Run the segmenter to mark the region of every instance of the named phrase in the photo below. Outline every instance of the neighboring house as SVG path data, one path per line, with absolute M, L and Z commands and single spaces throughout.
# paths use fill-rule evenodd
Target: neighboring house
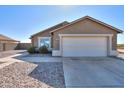
M 31 36 L 32 45 L 38 47 L 42 46 L 44 43 L 44 42 L 49 45 L 49 49 L 53 50 L 52 51 L 52 55 L 55 56 L 74 57 L 87 57 L 108 56 L 115 56 L 118 54 L 117 51 L 117 35 L 118 33 L 122 33 L 123 31 L 107 24 L 100 21 L 91 17 L 87 16 L 84 17 L 79 19 L 69 23 L 70 22 L 64 22 L 47 29 L 40 32 Z
M 0 51 L 14 50 L 17 46 L 17 44 L 20 42 L 18 41 L 17 41 L 8 37 L 1 34 L 0 35 Z

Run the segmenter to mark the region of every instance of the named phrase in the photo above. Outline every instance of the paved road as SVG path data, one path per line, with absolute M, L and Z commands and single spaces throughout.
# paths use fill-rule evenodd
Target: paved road
M 83 58 L 85 59 L 77 58 L 68 58 L 63 59 L 63 65 L 65 81 L 66 87 L 124 87 L 124 61 L 119 59 L 113 58 Z

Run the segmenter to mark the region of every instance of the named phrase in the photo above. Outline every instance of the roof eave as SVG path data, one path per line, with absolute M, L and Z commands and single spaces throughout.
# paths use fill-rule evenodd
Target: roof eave
M 71 22 L 71 23 L 59 28 L 52 31 L 49 33 L 52 33 L 60 29 L 64 28 L 73 24 L 82 20 L 86 19 L 87 18 L 98 23 L 110 28 L 118 32 L 119 33 L 123 33 L 124 31 L 121 30 L 117 28 L 105 23 L 101 21 L 96 19 L 89 16 L 84 16 L 84 17 Z
M 39 32 L 32 35 L 31 35 L 29 39 L 34 38 L 32 37 L 38 35 L 38 34 L 43 32 L 51 28 L 51 27 L 50 27 L 46 29 Z M 54 27 L 60 24 L 69 23 L 68 21 L 64 21 L 60 23 L 53 26 L 51 26 Z
M 11 40 L 0 39 L 0 41 L 8 41 L 15 42 L 19 42 L 21 41 Z

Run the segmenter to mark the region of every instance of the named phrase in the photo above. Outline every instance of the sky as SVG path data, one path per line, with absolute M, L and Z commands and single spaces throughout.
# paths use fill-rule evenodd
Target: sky
M 55 25 L 64 21 L 68 21 L 70 22 L 82 17 L 88 15 L 106 23 L 118 28 L 122 30 L 124 30 L 124 6 L 94 6 L 88 6 L 84 5 L 80 6 L 69 6 L 61 5 L 57 6 L 48 5 L 44 6 L 44 5 L 39 6 L 33 5 L 35 6 L 25 6 L 27 5 L 21 6 L 17 6 L 19 5 L 13 6 L 14 5 L 7 6 L 1 5 L 0 8 L 0 34 L 2 34 L 10 37 L 16 40 L 18 40 L 22 42 L 30 42 L 30 39 L 29 39 L 31 35 L 43 30 L 47 28 Z M 117 42 L 120 44 L 124 43 L 124 32 L 123 34 L 119 34 L 118 37 Z

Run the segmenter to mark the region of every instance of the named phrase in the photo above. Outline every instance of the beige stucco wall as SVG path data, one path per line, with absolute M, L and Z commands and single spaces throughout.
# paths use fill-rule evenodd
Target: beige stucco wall
M 18 43 L 5 43 L 5 48 L 6 52 L 8 50 L 15 50 L 15 48 L 16 48 Z
M 0 41 L 0 51 L 2 51 L 13 50 L 17 47 L 18 43 L 10 42 L 4 41 Z M 4 45 L 3 46 L 3 44 L 4 44 Z
M 112 49 L 115 50 L 116 50 L 117 38 L 117 32 L 107 27 L 97 23 L 88 19 L 85 19 L 85 20 L 78 22 L 72 25 L 65 28 L 59 30 L 53 33 L 53 38 L 52 39 L 53 45 L 52 45 L 54 50 L 59 50 L 59 35 L 57 34 L 113 34 L 112 41 Z
M 3 45 L 4 44 L 0 43 L 0 51 L 3 51 Z
M 38 47 L 38 37 L 50 37 L 50 33 L 49 32 L 53 30 L 68 24 L 69 23 L 65 21 L 61 23 L 47 29 L 42 32 L 40 32 L 32 36 L 31 39 L 32 45 Z

